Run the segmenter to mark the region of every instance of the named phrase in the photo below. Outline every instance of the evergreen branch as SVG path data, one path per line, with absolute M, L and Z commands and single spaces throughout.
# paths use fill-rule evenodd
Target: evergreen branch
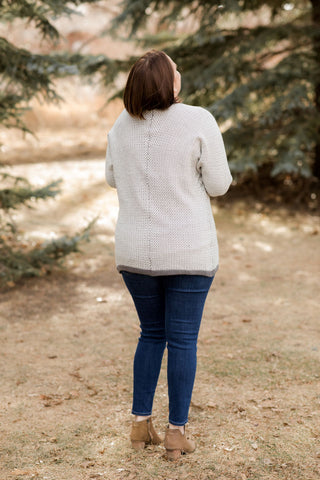
M 314 111 L 306 109 L 301 111 L 299 116 L 295 118 L 284 116 L 279 118 L 271 125 L 261 125 L 260 117 L 247 119 L 237 126 L 229 128 L 224 134 L 224 138 L 230 167 L 234 175 L 238 177 L 249 171 L 256 172 L 266 165 L 271 165 L 271 176 L 286 174 L 308 177 L 312 176 L 312 151 L 314 147 L 316 130 L 320 123 L 320 116 Z M 310 124 L 310 114 L 313 114 L 314 120 Z
M 14 20 L 15 18 L 24 19 L 29 22 L 34 22 L 35 26 L 41 33 L 43 37 L 47 37 L 53 40 L 57 40 L 59 37 L 59 32 L 49 19 L 64 15 L 78 14 L 80 13 L 69 5 L 72 4 L 76 7 L 84 2 L 80 0 L 12 0 L 0 0 L 0 16 L 2 21 L 10 22 Z M 86 0 L 86 3 L 96 3 L 100 0 Z
M 47 5 L 41 5 L 41 2 L 30 2 L 26 0 L 3 0 L 0 4 L 0 12 L 2 21 L 11 21 L 16 18 L 21 18 L 26 20 L 29 22 L 34 22 L 37 29 L 41 31 L 43 37 L 48 37 L 52 39 L 57 39 L 59 36 L 57 29 L 50 23 L 47 17 L 51 12 Z
M 219 64 L 214 64 L 212 68 L 216 73 L 215 81 L 217 84 L 217 77 L 232 74 L 234 78 L 230 93 L 219 98 L 215 98 L 212 102 L 208 104 L 208 109 L 221 121 L 237 116 L 237 112 L 248 112 L 252 107 L 256 108 L 259 103 L 261 103 L 265 111 L 266 99 L 271 99 L 280 96 L 285 96 L 283 101 L 285 104 L 287 92 L 296 84 L 300 85 L 300 94 L 304 97 L 304 101 L 310 106 L 312 103 L 312 98 L 310 92 L 313 82 L 315 82 L 319 76 L 319 70 L 315 64 L 312 55 L 306 55 L 304 52 L 288 55 L 273 68 L 265 69 L 261 71 L 253 64 L 251 69 L 249 65 L 246 72 L 242 68 L 243 63 L 236 64 L 237 70 L 223 73 L 219 68 Z M 213 88 L 209 81 L 211 77 L 207 76 L 209 82 L 204 86 L 208 89 Z M 242 74 L 242 83 L 237 81 Z M 258 100 L 253 102 L 253 94 Z M 307 91 L 303 86 L 303 84 L 309 87 Z M 259 113 L 264 116 L 264 111 Z
M 44 199 L 51 197 L 55 197 L 61 191 L 58 187 L 62 180 L 57 180 L 41 188 L 34 188 L 28 184 L 23 187 L 21 186 L 17 186 L 0 190 L 0 208 L 6 211 L 12 209 L 16 209 L 18 205 L 25 204 L 31 208 L 30 200 L 35 201 L 33 200 Z
M 79 233 L 72 237 L 64 236 L 41 244 L 25 252 L 20 249 L 12 247 L 4 235 L 0 236 L 0 286 L 14 286 L 15 282 L 23 278 L 41 276 L 51 272 L 55 266 L 62 267 L 64 258 L 72 252 L 79 252 L 79 245 L 85 241 L 89 241 L 90 232 L 97 219 L 94 219 Z
M 0 109 L 1 107 L 1 102 L 5 103 L 3 109 L 10 110 L 9 106 L 15 107 L 23 100 L 27 101 L 37 94 L 42 95 L 46 100 L 53 101 L 57 101 L 61 99 L 56 93 L 53 83 L 54 79 L 68 76 L 77 75 L 91 76 L 95 73 L 100 72 L 107 83 L 113 82 L 119 71 L 126 71 L 129 67 L 130 62 L 132 58 L 125 61 L 112 60 L 103 55 L 85 55 L 68 53 L 44 55 L 34 54 L 24 49 L 18 48 L 5 39 L 0 37 L 0 80 L 8 79 L 9 83 L 7 87 L 0 97 Z
M 160 24 L 170 22 L 173 24 L 192 16 L 198 20 L 201 29 L 208 27 L 212 28 L 216 23 L 220 16 L 230 13 L 238 14 L 258 10 L 261 6 L 262 1 L 252 0 L 248 0 L 241 2 L 234 0 L 226 0 L 222 3 L 221 0 L 199 0 L 196 2 L 185 2 L 185 0 L 125 0 L 121 2 L 122 11 L 119 15 L 115 17 L 110 27 L 106 32 L 111 34 L 115 34 L 120 26 L 124 25 L 130 28 L 128 38 L 132 38 L 136 34 L 138 30 L 144 27 L 149 17 L 155 12 L 161 13 Z M 273 20 L 276 15 L 282 13 L 282 3 L 275 0 L 265 0 L 262 4 L 270 6 L 272 13 Z
M 10 94 L 5 94 L 4 92 L 0 92 L 0 124 L 7 128 L 16 127 L 25 132 L 30 132 L 30 131 L 20 117 L 29 109 L 20 104 L 24 102 L 24 98 L 20 95 Z
M 58 98 L 53 87 L 53 79 L 64 77 L 68 75 L 74 75 L 79 73 L 77 66 L 70 61 L 71 54 L 47 55 L 34 54 L 24 49 L 16 47 L 5 39 L 0 37 L 0 72 L 2 83 L 6 78 L 10 81 L 6 90 L 29 99 L 36 93 L 41 93 L 49 99 L 53 100 Z
M 116 33 L 119 26 L 125 25 L 130 28 L 128 38 L 132 38 L 136 34 L 137 30 L 144 27 L 149 17 L 155 11 L 160 12 L 161 16 L 160 23 L 173 22 L 183 19 L 191 15 L 196 15 L 201 19 L 210 17 L 210 23 L 215 22 L 219 15 L 221 10 L 231 12 L 238 12 L 240 8 L 239 3 L 235 0 L 226 0 L 222 6 L 220 0 L 201 0 L 190 5 L 190 1 L 186 6 L 185 0 L 177 0 L 173 1 L 169 0 L 124 0 L 122 3 L 122 11 L 113 21 L 110 27 L 107 31 L 112 34 Z
M 300 46 L 296 44 L 282 48 L 278 50 L 271 50 L 263 53 L 258 56 L 258 60 L 259 62 L 267 60 L 275 56 L 285 54 L 283 53 L 295 52 L 300 48 L 307 49 L 312 46 L 312 42 L 311 41 L 307 43 L 303 40 Z
M 268 108 L 264 110 L 263 114 L 258 115 L 258 124 L 263 127 L 272 127 L 280 121 L 284 122 L 288 118 L 296 117 L 298 119 L 297 126 L 303 117 L 305 121 L 309 117 L 316 116 L 317 114 L 315 107 L 310 100 L 309 92 L 310 92 L 306 84 L 304 85 L 299 82 L 291 86 L 288 86 L 286 95 L 278 95 Z
M 166 30 L 155 34 L 146 33 L 142 38 L 137 38 L 135 43 L 140 46 L 144 48 L 150 48 L 151 45 L 154 48 L 166 48 L 163 46 L 168 45 L 172 47 L 173 44 L 177 44 L 181 43 L 182 38 L 184 38 L 187 36 L 177 35 L 176 33 L 172 33 Z
M 7 172 L 0 172 L 0 176 L 2 180 L 10 180 L 15 184 L 13 185 L 17 185 L 21 183 L 26 185 L 30 185 L 29 181 L 24 177 L 23 177 L 12 175 Z M 0 168 L 4 168 L 5 165 L 4 164 L 0 164 Z
M 303 47 L 306 49 L 310 46 L 313 40 L 319 33 L 319 29 L 312 24 L 301 25 L 297 25 L 287 22 L 288 23 L 277 25 L 260 25 L 254 28 L 240 27 L 233 29 L 215 29 L 211 28 L 208 30 L 202 28 L 194 34 L 188 36 L 180 45 L 174 48 L 178 53 L 180 49 L 190 49 L 199 53 L 201 49 L 205 49 L 204 55 L 211 48 L 219 45 L 225 48 L 223 50 L 235 49 L 233 53 L 241 56 L 247 54 L 261 52 L 266 53 L 265 50 L 273 47 L 277 48 L 280 41 L 285 40 L 290 41 L 290 48 L 294 50 Z
M 92 76 L 96 71 L 100 73 L 106 84 L 112 84 L 118 74 L 119 69 L 125 70 L 129 67 L 127 62 L 113 61 L 102 55 L 84 55 L 67 53 L 46 55 L 34 54 L 22 48 L 18 48 L 0 36 L 0 83 L 2 87 L 0 94 L 0 123 L 6 127 L 13 127 L 18 128 L 26 132 L 31 132 L 20 117 L 28 110 L 27 103 L 35 96 L 41 97 L 47 101 L 58 102 L 62 98 L 55 92 L 54 79 L 75 75 Z

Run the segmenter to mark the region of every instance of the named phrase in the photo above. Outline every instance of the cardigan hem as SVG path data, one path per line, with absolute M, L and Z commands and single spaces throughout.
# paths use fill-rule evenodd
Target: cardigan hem
M 184 270 L 180 269 L 174 270 L 151 270 L 138 268 L 130 266 L 121 265 L 117 265 L 117 269 L 119 273 L 126 271 L 130 273 L 134 273 L 147 275 L 152 276 L 178 275 L 199 275 L 211 277 L 215 275 L 220 265 L 217 265 L 213 270 L 207 271 L 209 270 Z

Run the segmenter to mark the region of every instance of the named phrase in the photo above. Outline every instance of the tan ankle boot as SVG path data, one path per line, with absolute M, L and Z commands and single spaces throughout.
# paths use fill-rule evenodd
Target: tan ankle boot
M 156 433 L 153 426 L 151 418 L 141 421 L 133 421 L 132 424 L 131 434 L 130 436 L 132 447 L 137 450 L 143 449 L 147 445 L 154 444 L 152 445 L 157 445 L 163 442 L 163 438 Z
M 168 460 L 177 460 L 181 455 L 185 453 L 191 453 L 195 450 L 196 446 L 195 442 L 189 437 L 186 433 L 182 434 L 179 429 L 171 429 L 168 427 L 166 431 L 164 443 L 167 452 L 167 456 Z

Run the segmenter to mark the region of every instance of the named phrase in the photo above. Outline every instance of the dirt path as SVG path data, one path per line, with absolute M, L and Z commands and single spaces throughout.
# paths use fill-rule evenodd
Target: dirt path
M 36 210 L 19 212 L 16 219 L 29 238 L 37 241 L 58 234 L 75 232 L 97 215 L 101 214 L 92 234 L 91 242 L 83 246 L 83 254 L 72 255 L 67 262 L 68 269 L 45 278 L 31 280 L 1 295 L 0 312 L 1 383 L 0 446 L 0 480 L 9 480 L 152 479 L 317 480 L 320 474 L 319 413 L 320 402 L 319 249 L 319 218 L 306 215 L 288 216 L 285 211 L 265 214 L 247 210 L 245 203 L 223 208 L 213 206 L 219 235 L 221 264 L 207 302 L 199 339 L 197 376 L 190 415 L 190 430 L 196 435 L 198 450 L 174 466 L 163 459 L 163 447 L 149 448 L 138 454 L 133 452 L 128 441 L 132 378 L 131 365 L 139 329 L 131 301 L 114 266 L 113 251 L 113 232 L 117 211 L 116 192 L 105 185 L 103 160 L 83 161 L 15 166 L 14 171 L 39 184 L 53 178 L 64 178 L 63 193 L 58 199 L 38 204 Z M 158 430 L 164 430 L 167 420 L 166 380 L 164 363 L 154 407 Z

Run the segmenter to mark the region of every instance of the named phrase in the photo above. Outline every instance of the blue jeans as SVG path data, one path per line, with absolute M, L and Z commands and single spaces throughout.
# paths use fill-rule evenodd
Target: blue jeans
M 167 373 L 169 404 L 169 422 L 174 425 L 181 426 L 187 423 L 196 370 L 197 354 L 197 340 L 205 301 L 213 278 L 199 275 L 183 275 L 153 276 L 132 273 L 121 271 L 124 281 L 133 299 L 139 317 L 141 332 L 134 359 L 134 380 L 132 413 L 136 415 L 151 415 L 154 395 L 158 380 L 164 351 L 166 345 L 168 350 Z

